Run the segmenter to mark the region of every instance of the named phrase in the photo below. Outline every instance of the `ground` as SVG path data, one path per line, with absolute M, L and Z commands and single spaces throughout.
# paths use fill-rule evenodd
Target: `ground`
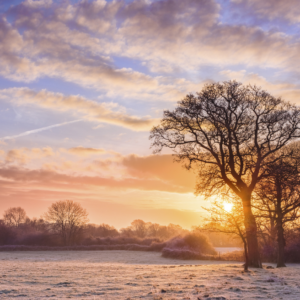
M 161 258 L 160 253 L 148 252 L 120 251 L 66 251 L 62 252 L 46 251 L 44 252 L 0 252 L 1 267 L 0 274 L 0 299 L 44 299 L 48 298 L 57 299 L 158 299 L 259 299 L 300 299 L 300 265 L 290 265 L 286 268 L 280 269 L 266 269 L 273 264 L 266 264 L 263 269 L 251 269 L 249 273 L 243 273 L 242 263 L 230 262 L 198 261 L 183 261 Z

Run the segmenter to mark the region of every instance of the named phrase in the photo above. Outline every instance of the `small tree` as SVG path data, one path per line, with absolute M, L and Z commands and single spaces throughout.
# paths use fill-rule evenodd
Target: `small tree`
M 78 236 L 82 230 L 84 225 L 88 222 L 88 217 L 87 219 L 88 214 L 85 209 L 82 208 L 80 204 L 70 200 L 65 200 L 63 201 L 59 201 L 54 203 L 49 207 L 47 212 L 45 215 L 45 219 L 53 225 L 53 229 L 60 235 L 63 241 L 64 245 L 69 245 L 73 244 Z
M 252 193 L 257 183 L 262 179 L 265 165 L 273 162 L 268 159 L 270 155 L 276 152 L 293 140 L 300 136 L 300 109 L 285 102 L 280 98 L 276 98 L 265 91 L 255 86 L 243 86 L 235 81 L 208 84 L 196 96 L 192 94 L 186 96 L 178 105 L 174 111 L 166 110 L 160 124 L 152 129 L 150 137 L 153 141 L 154 152 L 157 153 L 166 147 L 174 150 L 177 160 L 186 162 L 186 168 L 195 167 L 198 171 L 198 184 L 196 188 L 196 193 L 209 197 L 220 193 L 224 187 L 227 187 L 240 198 L 243 208 L 249 256 L 249 265 L 255 267 L 261 267 L 261 262 L 259 252 L 256 221 L 252 211 Z
M 237 199 L 232 199 L 231 202 L 227 202 L 215 201 L 212 204 L 210 208 L 203 208 L 210 213 L 209 223 L 206 230 L 214 232 L 219 232 L 236 235 L 240 238 L 243 243 L 244 247 L 245 262 L 244 266 L 244 270 L 248 271 L 249 262 L 248 255 L 248 250 L 246 236 L 246 232 L 244 224 L 243 211 L 242 207 Z M 232 205 L 231 209 L 226 209 L 225 204 L 229 204 L 228 203 Z
M 4 212 L 3 218 L 4 222 L 7 226 L 19 228 L 21 224 L 25 222 L 27 217 L 24 209 L 20 207 L 13 207 L 15 208 L 10 208 Z

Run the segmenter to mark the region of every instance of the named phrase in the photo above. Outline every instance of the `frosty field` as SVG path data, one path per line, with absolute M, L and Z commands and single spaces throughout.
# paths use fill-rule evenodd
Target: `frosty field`
M 290 265 L 283 269 L 258 269 L 251 269 L 249 273 L 243 273 L 242 263 L 230 262 L 198 261 L 181 261 L 162 258 L 159 253 L 151 252 L 116 251 L 65 251 L 61 252 L 47 251 L 43 252 L 0 252 L 1 263 L 0 280 L 0 299 L 44 299 L 48 298 L 57 299 L 157 299 L 300 299 L 300 265 Z

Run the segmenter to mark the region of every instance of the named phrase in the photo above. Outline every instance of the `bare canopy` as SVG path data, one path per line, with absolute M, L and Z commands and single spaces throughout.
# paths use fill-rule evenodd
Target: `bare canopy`
M 5 211 L 3 217 L 4 223 L 9 226 L 15 227 L 19 227 L 21 224 L 25 222 L 27 217 L 24 209 L 20 207 L 12 207 L 14 208 L 10 208 Z
M 80 204 L 70 200 L 66 200 L 62 201 L 58 201 L 54 203 L 49 207 L 47 212 L 45 215 L 45 219 L 53 224 L 53 229 L 60 235 L 65 245 L 69 245 L 74 243 L 77 236 L 81 231 L 83 227 L 88 221 L 87 214 L 86 210 L 82 208 Z
M 186 168 L 197 167 L 199 178 L 196 193 L 209 197 L 220 192 L 223 187 L 228 187 L 242 200 L 244 213 L 250 266 L 261 267 L 258 247 L 256 222 L 251 209 L 251 195 L 256 185 L 264 175 L 262 166 L 273 162 L 268 157 L 286 145 L 292 140 L 300 136 L 300 110 L 295 106 L 291 105 L 280 98 L 276 98 L 258 87 L 249 85 L 245 86 L 235 81 L 208 84 L 196 95 L 190 94 L 180 101 L 174 111 L 164 111 L 164 116 L 159 126 L 153 128 L 150 137 L 153 141 L 153 146 L 156 153 L 165 148 L 173 149 L 178 160 L 187 162 Z

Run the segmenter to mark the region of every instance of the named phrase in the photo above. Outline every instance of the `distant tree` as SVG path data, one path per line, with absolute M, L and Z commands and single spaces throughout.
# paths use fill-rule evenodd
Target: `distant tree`
M 207 84 L 196 96 L 192 94 L 186 96 L 173 111 L 166 110 L 160 124 L 152 129 L 150 137 L 153 141 L 154 153 L 158 153 L 165 148 L 173 149 L 177 160 L 185 162 L 188 169 L 194 167 L 198 173 L 198 183 L 196 189 L 196 195 L 202 194 L 209 197 L 220 193 L 224 188 L 228 188 L 240 198 L 243 208 L 249 259 L 249 265 L 255 267 L 261 267 L 261 261 L 259 252 L 256 221 L 252 211 L 252 193 L 257 183 L 262 179 L 266 164 L 271 164 L 270 155 L 276 152 L 293 140 L 300 136 L 300 109 L 284 101 L 280 98 L 276 98 L 258 87 L 249 85 L 245 86 L 235 81 Z
M 25 222 L 27 217 L 24 209 L 20 207 L 15 207 L 7 209 L 4 213 L 3 218 L 4 223 L 8 226 L 14 227 L 18 228 L 21 224 Z
M 135 233 L 131 227 L 125 227 L 127 228 L 122 228 L 121 227 L 120 232 L 123 237 L 134 237 L 135 235 Z
M 53 225 L 53 229 L 60 235 L 65 245 L 69 245 L 73 244 L 80 233 L 81 233 L 84 226 L 88 221 L 88 214 L 85 209 L 82 208 L 81 205 L 71 200 L 66 200 L 60 201 L 54 203 L 49 207 L 47 212 L 45 215 L 45 219 Z
M 38 218 L 40 219 L 34 218 L 33 219 L 29 219 L 28 224 L 28 225 L 36 231 L 40 231 L 41 232 L 46 231 L 48 230 L 48 226 L 46 225 L 48 225 L 43 218 Z
M 134 220 L 131 224 L 132 229 L 137 237 L 142 238 L 144 238 L 146 236 L 147 232 L 147 223 L 142 220 L 138 219 L 136 220 Z
M 185 230 L 179 225 L 174 224 L 170 223 L 167 227 L 167 229 L 169 237 L 173 237 L 179 235 L 181 235 L 188 232 Z
M 279 157 L 278 161 L 272 158 L 273 162 L 266 167 L 265 171 L 265 175 L 256 187 L 255 192 L 257 199 L 256 208 L 260 213 L 260 217 L 270 219 L 272 239 L 277 234 L 277 267 L 285 267 L 284 247 L 286 246 L 285 240 L 284 229 L 287 223 L 294 221 L 300 217 L 300 155 L 299 144 L 294 144 L 286 147 L 278 153 L 274 154 L 274 157 Z M 283 158 L 285 151 L 290 155 Z
M 160 232 L 160 228 L 161 226 L 159 224 L 155 223 L 150 223 L 148 227 L 148 230 L 147 231 L 149 236 L 154 237 L 158 237 Z
M 96 235 L 102 237 L 114 237 L 119 235 L 119 233 L 116 228 L 107 224 L 100 224 L 96 229 Z

